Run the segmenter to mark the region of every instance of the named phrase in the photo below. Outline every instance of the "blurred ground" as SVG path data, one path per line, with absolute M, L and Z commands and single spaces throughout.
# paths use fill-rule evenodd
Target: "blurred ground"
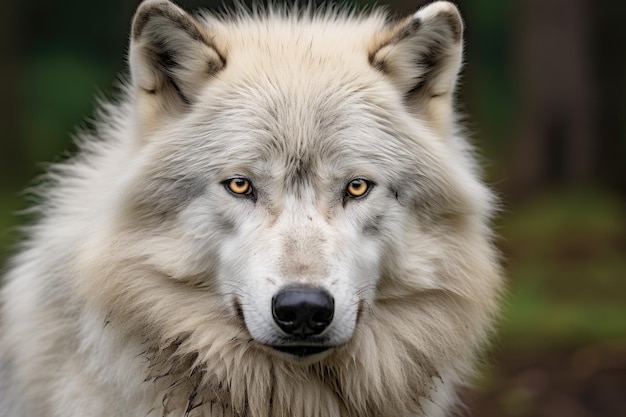
M 466 415 L 486 417 L 561 417 L 626 417 L 626 339 L 617 339 L 575 348 L 529 350 L 507 349 L 496 354 L 494 367 L 479 389 L 467 392 L 464 396 L 465 403 L 471 411 Z

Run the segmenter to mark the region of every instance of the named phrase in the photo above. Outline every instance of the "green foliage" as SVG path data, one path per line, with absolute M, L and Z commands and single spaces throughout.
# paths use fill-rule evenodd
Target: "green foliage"
M 105 86 L 111 83 L 112 71 L 62 49 L 58 50 L 53 49 L 32 58 L 27 67 L 21 88 L 25 104 L 23 126 L 23 138 L 29 159 L 40 161 L 48 160 L 68 147 L 73 129 L 92 111 L 96 86 Z

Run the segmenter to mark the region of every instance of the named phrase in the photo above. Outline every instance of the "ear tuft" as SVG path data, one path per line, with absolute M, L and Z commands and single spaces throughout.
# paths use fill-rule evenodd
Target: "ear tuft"
M 439 18 L 439 22 L 443 24 L 441 29 L 450 31 L 451 40 L 455 42 L 461 42 L 462 40 L 464 28 L 463 22 L 460 14 L 457 8 L 454 4 L 447 1 L 437 1 L 427 5 L 418 11 L 415 15 L 423 21 L 428 21 L 434 24 Z
M 411 104 L 435 97 L 451 96 L 454 91 L 458 74 L 461 66 L 462 54 L 463 22 L 455 5 L 446 1 L 438 1 L 425 6 L 413 15 L 390 27 L 370 54 L 370 63 L 377 69 L 385 74 Z
M 153 95 L 152 110 L 164 109 L 173 110 L 181 110 L 194 102 L 197 94 L 206 82 L 226 65 L 226 60 L 212 42 L 208 28 L 174 4 L 166 0 L 147 0 L 140 4 L 133 20 L 131 35 L 130 62 L 132 82 L 138 94 L 148 94 Z

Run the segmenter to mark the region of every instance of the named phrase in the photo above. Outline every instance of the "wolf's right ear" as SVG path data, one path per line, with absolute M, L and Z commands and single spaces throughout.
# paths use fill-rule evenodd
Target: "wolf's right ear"
M 130 49 L 130 65 L 132 84 L 136 94 L 140 95 L 138 103 L 142 117 L 154 118 L 164 111 L 171 112 L 182 111 L 194 101 L 202 86 L 226 65 L 224 57 L 213 44 L 207 27 L 168 0 L 147 0 L 139 5 L 133 20 Z

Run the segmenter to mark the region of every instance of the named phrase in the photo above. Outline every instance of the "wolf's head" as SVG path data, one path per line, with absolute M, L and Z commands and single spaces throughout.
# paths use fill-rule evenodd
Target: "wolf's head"
M 129 327 L 137 320 L 149 336 L 175 345 L 174 352 L 193 352 L 192 366 L 222 375 L 218 379 L 235 377 L 227 362 L 247 354 L 268 355 L 277 363 L 328 363 L 337 374 L 351 366 L 373 370 L 364 389 L 378 390 L 390 403 L 403 392 L 412 399 L 430 376 L 454 368 L 463 368 L 488 328 L 499 281 L 487 224 L 491 204 L 490 195 L 477 178 L 468 148 L 457 128 L 452 98 L 462 60 L 463 24 L 456 8 L 449 2 L 434 2 L 404 20 L 390 22 L 381 12 L 363 16 L 334 11 L 300 12 L 286 10 L 243 12 L 223 19 L 206 14 L 192 17 L 168 1 L 152 0 L 142 3 L 133 22 L 130 53 L 131 83 L 127 126 L 133 139 L 125 143 L 124 172 L 114 185 L 110 235 L 109 277 L 98 290 Z M 223 362 L 225 368 L 207 369 Z

